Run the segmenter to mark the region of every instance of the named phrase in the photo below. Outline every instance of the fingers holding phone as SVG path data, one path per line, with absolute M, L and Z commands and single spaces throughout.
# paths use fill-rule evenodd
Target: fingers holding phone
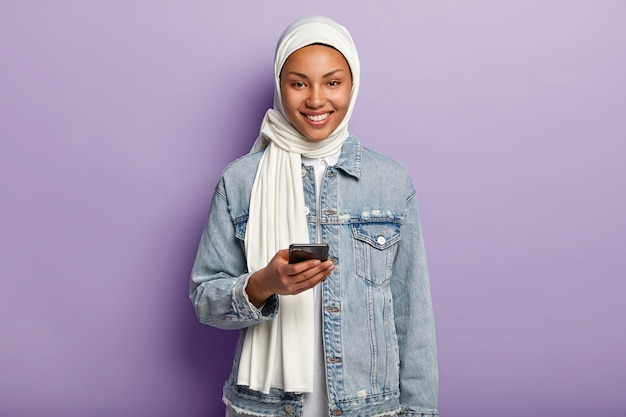
M 295 295 L 312 288 L 329 276 L 335 267 L 333 262 L 328 259 L 328 245 L 325 249 L 314 244 L 315 249 L 310 248 L 310 244 L 305 245 L 293 245 L 288 249 L 278 251 L 274 257 L 266 267 L 256 272 L 250 277 L 246 290 L 251 302 L 257 306 L 261 305 L 271 294 L 286 295 Z
M 296 267 L 297 275 L 293 275 L 298 285 L 302 285 L 294 294 L 305 291 L 315 286 L 328 277 L 334 268 L 334 263 L 328 260 L 328 244 L 292 244 L 289 248 L 289 263 Z M 300 265 L 303 269 L 299 270 Z

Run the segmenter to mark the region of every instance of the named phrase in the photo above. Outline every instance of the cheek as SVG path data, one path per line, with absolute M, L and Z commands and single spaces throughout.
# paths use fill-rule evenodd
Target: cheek
M 350 89 L 346 89 L 348 90 L 343 90 L 337 94 L 335 101 L 337 106 L 343 110 L 346 111 L 350 103 L 350 93 L 351 93 Z
M 294 100 L 294 97 L 287 94 L 282 94 L 282 103 L 284 112 L 289 122 L 293 125 L 297 122 L 296 114 L 300 114 L 299 113 L 296 100 Z
M 282 93 L 282 97 L 281 95 L 283 107 L 286 113 L 290 113 L 291 112 L 296 108 L 297 108 L 297 101 L 296 96 L 295 98 L 293 94 L 286 93 Z

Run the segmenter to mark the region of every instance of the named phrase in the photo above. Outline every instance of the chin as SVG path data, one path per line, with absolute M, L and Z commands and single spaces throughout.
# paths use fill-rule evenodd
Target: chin
M 307 130 L 303 129 L 303 130 L 299 132 L 303 135 L 306 140 L 313 142 L 318 142 L 322 141 L 326 139 L 331 135 L 332 131 L 319 131 L 307 132 Z

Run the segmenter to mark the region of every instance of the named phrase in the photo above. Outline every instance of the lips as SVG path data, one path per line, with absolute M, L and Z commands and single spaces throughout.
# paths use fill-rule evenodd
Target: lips
M 309 121 L 314 122 L 322 122 L 326 120 L 331 114 L 332 113 L 328 112 L 327 113 L 311 115 L 312 114 L 304 114 L 304 115 Z

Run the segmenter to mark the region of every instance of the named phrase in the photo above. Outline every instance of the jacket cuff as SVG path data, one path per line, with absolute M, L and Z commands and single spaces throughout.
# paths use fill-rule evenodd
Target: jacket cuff
M 233 310 L 242 318 L 248 320 L 263 320 L 272 319 L 276 316 L 278 309 L 278 297 L 275 295 L 270 296 L 260 308 L 251 303 L 245 290 L 251 274 L 248 273 L 241 276 L 235 283 L 232 293 Z

